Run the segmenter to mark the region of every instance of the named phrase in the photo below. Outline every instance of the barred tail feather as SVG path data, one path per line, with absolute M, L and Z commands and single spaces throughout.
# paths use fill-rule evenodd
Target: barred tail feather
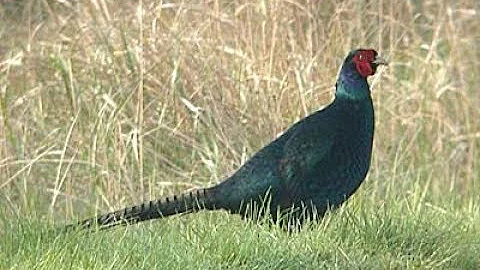
M 120 225 L 125 225 L 138 223 L 144 221 L 161 218 L 182 213 L 188 213 L 200 210 L 201 209 L 211 209 L 215 208 L 214 204 L 209 200 L 207 200 L 207 189 L 202 189 L 195 192 L 186 193 L 179 196 L 168 197 L 161 199 L 147 202 L 120 210 L 104 214 L 93 218 L 87 219 L 75 224 L 67 225 L 66 230 L 77 228 L 87 229 L 98 228 L 102 230 Z

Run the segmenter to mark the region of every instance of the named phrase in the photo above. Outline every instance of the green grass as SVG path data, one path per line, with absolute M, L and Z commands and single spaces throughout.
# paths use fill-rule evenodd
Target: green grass
M 478 269 L 480 265 L 480 218 L 477 209 L 440 209 L 426 203 L 413 208 L 408 199 L 390 200 L 381 205 L 364 196 L 362 203 L 355 202 L 328 216 L 319 224 L 308 224 L 300 233 L 288 234 L 277 227 L 245 221 L 224 212 L 210 213 L 198 213 L 140 225 L 87 234 L 80 232 L 61 234 L 52 232 L 52 227 L 38 221 L 26 220 L 7 222 L 7 232 L 2 235 L 0 265 L 2 269 L 14 268 L 19 269 L 221 269 L 229 268 L 236 269 L 403 269 L 407 268 L 428 269 Z
M 478 1 L 352 1 L 174 1 L 170 4 L 159 1 L 54 1 L 50 0 L 10 1 L 0 1 L 0 268 L 156 269 L 305 269 L 406 269 L 480 269 L 480 163 L 480 56 L 478 46 Z M 80 219 L 147 200 L 218 183 L 234 171 L 257 150 L 293 123 L 330 101 L 337 71 L 346 53 L 356 47 L 373 47 L 388 57 L 392 64 L 371 79 L 372 94 L 376 111 L 376 129 L 371 169 L 366 181 L 345 207 L 298 233 L 289 235 L 274 226 L 258 225 L 221 212 L 195 214 L 89 235 L 74 233 L 67 235 L 52 233 L 53 228 Z

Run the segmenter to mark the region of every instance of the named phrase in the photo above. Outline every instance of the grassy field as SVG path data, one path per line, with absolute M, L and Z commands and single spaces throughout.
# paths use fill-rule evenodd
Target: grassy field
M 0 1 L 0 269 L 422 269 L 480 269 L 480 45 L 479 4 L 477 0 L 455 1 L 281 1 L 115 1 L 103 0 L 69 1 L 40 0 L 22 1 Z M 392 64 L 370 80 L 376 111 L 376 129 L 372 165 L 367 180 L 346 205 L 298 233 L 290 235 L 273 226 L 246 221 L 221 211 L 180 216 L 108 232 L 59 234 L 53 229 L 69 222 L 150 199 L 217 183 L 229 175 L 256 151 L 296 121 L 330 102 L 338 70 L 347 51 L 360 47 L 375 48 L 388 57 Z

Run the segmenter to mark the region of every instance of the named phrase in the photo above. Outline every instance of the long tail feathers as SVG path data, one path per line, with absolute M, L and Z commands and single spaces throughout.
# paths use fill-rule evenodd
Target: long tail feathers
M 75 228 L 90 229 L 96 228 L 101 229 L 105 229 L 120 225 L 125 225 L 138 223 L 144 221 L 161 218 L 176 214 L 193 212 L 202 209 L 211 209 L 215 207 L 207 198 L 207 189 L 202 189 L 195 192 L 186 193 L 179 196 L 146 202 L 135 206 L 124 208 L 124 209 L 108 213 L 92 218 L 84 220 L 78 223 L 69 225 L 65 228 L 67 231 Z

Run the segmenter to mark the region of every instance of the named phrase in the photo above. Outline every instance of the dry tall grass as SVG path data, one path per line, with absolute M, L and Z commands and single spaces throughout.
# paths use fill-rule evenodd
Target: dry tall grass
M 407 196 L 417 189 L 425 190 L 421 197 L 442 207 L 441 197 L 449 194 L 463 203 L 471 201 L 480 188 L 480 91 L 479 5 L 476 0 L 456 1 L 247 1 L 116 1 L 98 0 L 76 1 L 35 0 L 31 1 L 3 1 L 0 5 L 0 200 L 14 213 L 54 213 L 53 217 L 91 214 L 94 206 L 105 210 L 183 190 L 216 183 L 231 173 L 254 152 L 291 124 L 330 101 L 338 69 L 346 53 L 354 47 L 374 47 L 390 58 L 391 65 L 372 80 L 377 122 L 373 162 L 367 187 L 380 200 L 395 189 L 394 196 Z

